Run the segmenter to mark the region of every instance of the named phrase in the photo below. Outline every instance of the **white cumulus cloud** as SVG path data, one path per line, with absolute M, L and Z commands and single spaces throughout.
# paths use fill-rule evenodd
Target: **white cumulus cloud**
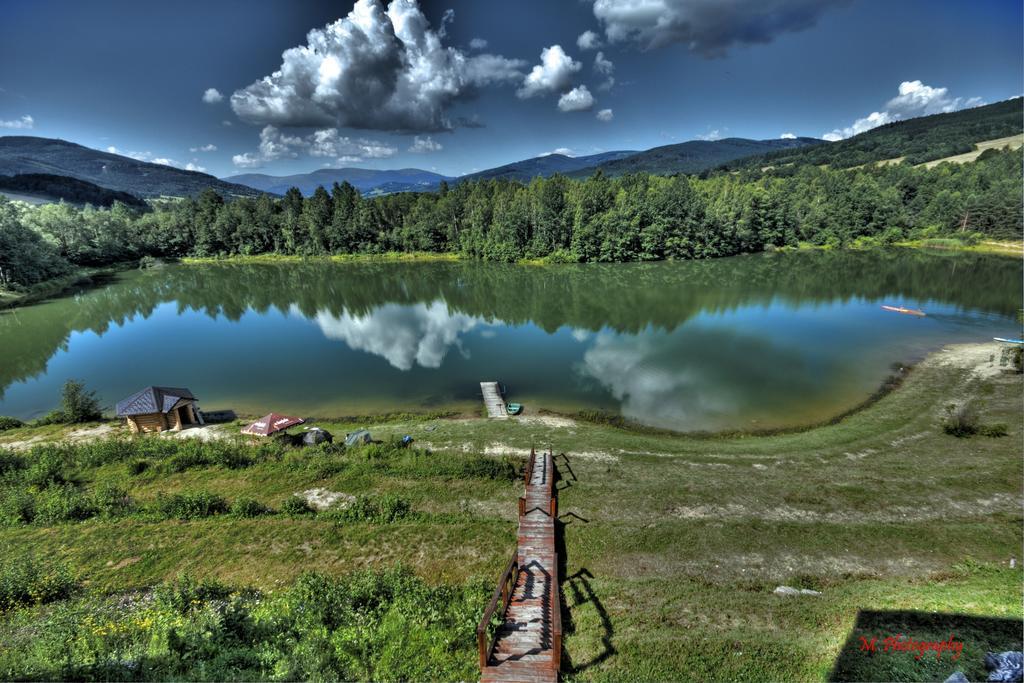
M 602 42 L 599 35 L 595 32 L 591 30 L 587 30 L 581 34 L 577 39 L 577 46 L 582 50 L 586 50 L 595 49 L 601 46 Z
M 381 130 L 438 131 L 453 127 L 444 112 L 452 103 L 486 85 L 521 79 L 524 62 L 488 54 L 468 56 L 457 48 L 443 46 L 444 26 L 453 16 L 446 13 L 441 29 L 433 31 L 416 0 L 393 0 L 385 9 L 380 0 L 358 0 L 348 16 L 308 33 L 306 44 L 284 51 L 279 69 L 231 95 L 231 107 L 240 118 L 253 123 L 286 126 L 334 126 Z
M 560 45 L 555 44 L 542 50 L 541 55 L 541 63 L 534 66 L 524 79 L 521 87 L 516 94 L 521 98 L 529 98 L 537 95 L 564 90 L 571 85 L 572 76 L 582 68 L 582 64 L 568 56 Z
M 645 48 L 655 48 L 675 43 L 686 45 L 691 50 L 707 57 L 723 56 L 731 46 L 769 43 L 779 34 L 804 30 L 813 26 L 821 15 L 830 8 L 847 4 L 850 0 L 593 0 L 593 13 L 604 28 L 607 39 L 611 42 L 633 42 Z
M 199 146 L 190 148 L 190 152 L 194 153 L 203 152 L 213 152 L 217 150 L 217 146 L 211 143 Z
M 9 120 L 0 120 L 0 128 L 11 129 L 30 129 L 34 128 L 34 120 L 32 116 L 28 115 L 24 115 L 17 119 Z
M 205 90 L 202 97 L 202 102 L 209 104 L 216 104 L 223 101 L 224 97 L 217 89 L 212 87 Z
M 193 160 L 185 165 L 184 169 L 188 171 L 204 172 L 208 169 L 194 162 L 197 160 Z
M 422 137 L 420 136 L 415 136 L 413 144 L 409 147 L 408 151 L 414 153 L 423 153 L 434 152 L 442 150 L 443 146 L 439 143 L 435 141 L 429 136 Z
M 337 157 L 340 162 L 350 162 L 361 161 L 367 158 L 387 158 L 397 153 L 397 148 L 383 142 L 361 138 L 353 138 L 341 135 L 336 128 L 318 130 L 306 136 L 292 135 L 283 132 L 275 126 L 269 125 L 263 128 L 260 134 L 260 143 L 257 151 L 232 156 L 232 163 L 239 168 L 257 168 L 270 161 L 285 158 L 298 158 L 305 153 L 312 157 Z
M 614 116 L 613 110 L 609 108 L 610 109 L 603 109 L 597 112 L 596 117 L 599 121 L 604 122 L 610 122 L 613 120 Z
M 470 48 L 474 50 L 481 50 L 485 49 L 488 45 L 488 41 L 486 39 L 478 38 L 472 38 L 469 44 Z
M 896 121 L 922 116 L 951 112 L 984 104 L 979 97 L 964 98 L 950 96 L 946 87 L 932 87 L 924 84 L 919 80 L 901 82 L 897 96 L 889 100 L 882 111 L 876 111 L 854 121 L 851 125 L 823 134 L 821 138 L 830 141 L 838 141 Z
M 786 133 L 781 134 L 780 139 L 796 139 L 796 135 L 790 132 L 786 132 Z
M 614 86 L 615 80 L 613 75 L 614 71 L 614 63 L 605 57 L 604 53 L 599 51 L 595 56 L 594 69 L 598 74 L 605 76 L 605 81 L 597 87 L 602 90 L 609 90 Z
M 721 139 L 722 135 L 720 129 L 713 129 L 704 134 L 697 135 L 695 139 L 706 141 L 715 141 Z
M 572 112 L 589 110 L 593 105 L 595 101 L 593 97 L 585 85 L 581 85 L 567 92 L 561 96 L 558 102 L 558 109 L 563 112 Z

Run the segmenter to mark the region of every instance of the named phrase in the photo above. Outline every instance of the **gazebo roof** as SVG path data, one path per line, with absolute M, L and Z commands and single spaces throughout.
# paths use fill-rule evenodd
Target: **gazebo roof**
M 149 386 L 118 402 L 116 406 L 116 412 L 118 417 L 158 413 L 169 413 L 180 400 L 195 400 L 195 396 L 187 388 L 181 388 Z

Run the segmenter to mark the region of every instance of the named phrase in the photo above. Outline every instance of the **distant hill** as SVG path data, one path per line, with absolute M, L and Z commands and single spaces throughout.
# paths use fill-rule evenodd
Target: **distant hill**
M 826 144 L 821 139 L 800 137 L 792 139 L 755 140 L 740 138 L 728 138 L 711 141 L 697 140 L 657 147 L 622 158 L 594 164 L 568 174 L 574 177 L 587 177 L 599 168 L 607 175 L 612 176 L 643 172 L 662 175 L 677 173 L 694 174 L 716 167 L 733 160 L 780 150 L 788 150 Z
M 613 151 L 593 155 L 574 157 L 558 154 L 551 154 L 515 162 L 498 167 L 462 176 L 458 180 L 473 180 L 506 179 L 528 182 L 535 177 L 548 177 L 557 173 L 568 175 L 572 172 L 636 155 L 637 151 Z
M 282 195 L 293 187 L 297 187 L 304 196 L 312 195 L 318 186 L 330 190 L 334 182 L 341 183 L 347 181 L 363 194 L 379 194 L 408 191 L 423 191 L 436 189 L 441 181 L 452 179 L 442 175 L 419 169 L 411 168 L 392 170 L 377 170 L 357 168 L 326 168 L 307 173 L 284 176 L 276 176 L 254 173 L 231 176 L 223 180 L 263 191 Z
M 75 178 L 101 187 L 142 197 L 175 196 L 196 196 L 206 188 L 211 188 L 226 196 L 254 196 L 260 193 L 251 188 L 222 181 L 208 174 L 184 170 L 164 165 L 144 162 L 115 154 L 96 150 L 63 140 L 26 136 L 0 136 L 0 175 L 42 174 Z
M 880 126 L 850 138 L 825 145 L 794 150 L 785 150 L 744 159 L 722 165 L 723 170 L 751 169 L 771 166 L 828 165 L 834 168 L 848 168 L 874 162 L 899 159 L 912 165 L 972 152 L 976 143 L 1017 135 L 1024 131 L 1024 100 L 1016 98 L 1011 100 L 964 110 L 915 118 Z
M 0 190 L 15 195 L 23 195 L 36 198 L 43 198 L 55 201 L 63 200 L 69 203 L 108 207 L 119 201 L 127 205 L 142 208 L 146 206 L 145 202 L 130 193 L 104 188 L 89 182 L 66 176 L 59 176 L 47 174 L 22 174 L 10 176 L 0 176 Z

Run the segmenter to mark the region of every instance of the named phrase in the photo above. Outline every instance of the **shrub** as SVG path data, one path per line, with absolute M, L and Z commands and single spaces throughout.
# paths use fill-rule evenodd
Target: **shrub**
M 308 503 L 305 499 L 297 495 L 293 495 L 284 501 L 281 507 L 282 512 L 290 516 L 297 516 L 311 514 L 316 512 Z
M 0 449 L 0 479 L 6 479 L 20 476 L 20 472 L 26 468 L 26 463 L 24 458 L 13 452 Z
M 157 606 L 182 614 L 189 612 L 208 600 L 224 600 L 230 593 L 230 589 L 213 579 L 197 580 L 189 574 L 184 574 L 177 577 L 174 581 L 166 583 L 157 587 L 154 592 L 154 599 Z
M 23 422 L 15 418 L 6 416 L 0 416 L 0 431 L 4 431 L 23 426 Z
M 0 492 L 0 524 L 7 526 L 13 526 L 32 523 L 35 518 L 35 497 L 28 491 L 17 487 Z
M 51 486 L 35 495 L 35 516 L 34 521 L 38 523 L 49 524 L 72 521 L 80 521 L 95 516 L 97 512 L 97 508 L 93 500 L 71 485 Z
M 943 429 L 945 433 L 959 438 L 968 437 L 978 433 L 979 427 L 979 423 L 977 415 L 973 408 L 970 404 L 964 404 L 959 406 L 949 406 L 947 409 L 948 416 L 943 423 Z
M 223 497 L 207 492 L 198 492 L 194 493 L 184 493 L 168 496 L 159 493 L 153 509 L 162 516 L 169 519 L 190 520 L 203 518 L 227 512 L 229 508 L 227 501 Z
M 77 583 L 65 565 L 45 566 L 28 557 L 5 561 L 0 567 L 0 610 L 6 610 L 25 605 L 41 604 L 51 602 L 69 597 L 77 587 Z
M 327 516 L 336 522 L 368 522 L 381 524 L 392 523 L 410 516 L 411 506 L 408 501 L 394 496 L 388 495 L 375 499 L 360 495 L 348 507 L 332 509 Z
M 62 386 L 60 408 L 55 412 L 59 413 L 61 422 L 70 423 L 79 423 L 99 420 L 102 416 L 102 411 L 98 399 L 93 391 L 88 391 L 83 383 L 75 380 L 69 380 Z
M 150 465 L 149 461 L 145 460 L 135 460 L 128 463 L 127 467 L 128 475 L 137 476 L 147 471 Z
M 979 427 L 978 433 L 984 436 L 996 438 L 1000 437 L 1004 437 L 1008 435 L 1008 429 L 1007 424 L 997 423 L 995 424 L 983 425 Z
M 40 489 L 56 485 L 62 485 L 68 482 L 64 475 L 66 461 L 59 447 L 41 447 L 32 450 L 27 467 L 22 475 L 22 482 Z
M 125 489 L 112 484 L 100 484 L 93 494 L 93 501 L 97 514 L 107 517 L 117 517 L 129 514 L 134 510 L 135 505 L 134 500 L 130 497 Z
M 231 515 L 242 518 L 252 518 L 265 515 L 274 514 L 273 509 L 251 498 L 238 498 L 231 507 Z

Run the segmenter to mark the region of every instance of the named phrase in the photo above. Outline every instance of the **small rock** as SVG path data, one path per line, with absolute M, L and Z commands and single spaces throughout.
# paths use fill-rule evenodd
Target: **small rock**
M 799 589 L 787 586 L 779 586 L 775 588 L 774 593 L 778 595 L 797 595 L 820 596 L 821 592 L 808 589 Z
M 755 469 L 760 470 L 766 470 L 769 468 L 765 465 L 761 464 L 754 464 L 751 466 Z
M 965 675 L 960 671 L 955 671 L 946 679 L 945 679 L 944 683 L 969 683 L 969 682 Z
M 1001 653 L 987 652 L 984 659 L 984 666 L 990 672 L 987 680 L 1003 683 L 1018 683 L 1024 679 L 1024 653 L 1017 651 L 1007 651 Z

